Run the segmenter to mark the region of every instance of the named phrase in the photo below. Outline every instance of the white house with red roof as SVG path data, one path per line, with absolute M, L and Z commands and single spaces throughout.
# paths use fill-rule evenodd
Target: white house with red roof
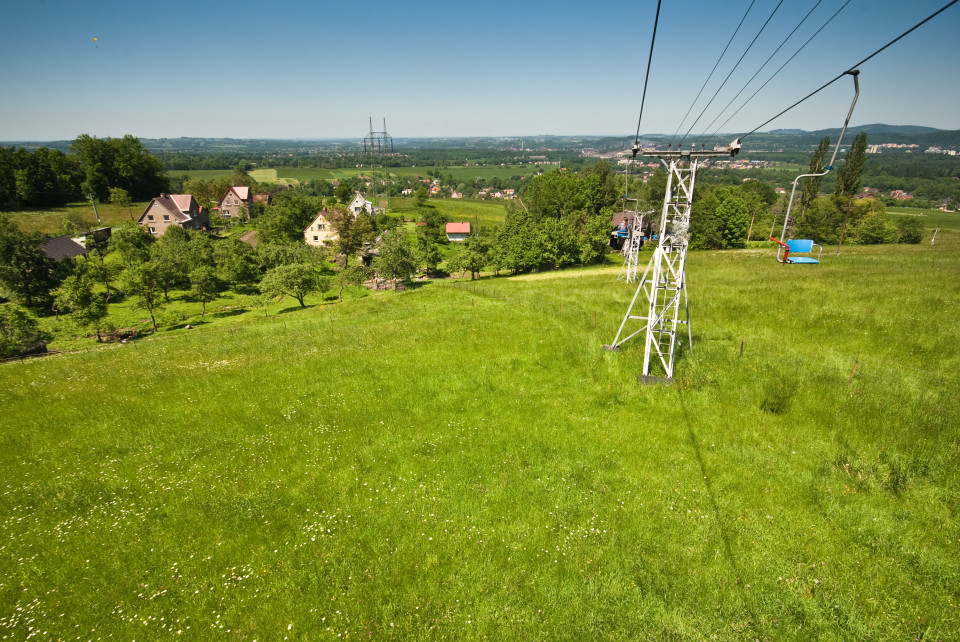
M 448 241 L 455 242 L 464 242 L 471 233 L 470 222 L 451 222 L 446 224 L 445 230 Z
M 252 201 L 249 187 L 245 186 L 232 186 L 227 191 L 218 204 L 217 208 L 222 216 L 227 219 L 235 217 L 241 214 L 243 208 L 248 208 Z
M 153 198 L 139 219 L 138 224 L 146 227 L 154 237 L 161 237 L 169 226 L 178 226 L 185 229 L 196 230 L 207 229 L 209 225 L 209 213 L 199 206 L 191 194 L 160 194 L 160 196 Z
M 320 247 L 328 245 L 338 239 L 338 235 L 334 229 L 332 223 L 332 215 L 324 208 L 315 218 L 304 231 L 304 239 L 306 244 L 311 246 Z

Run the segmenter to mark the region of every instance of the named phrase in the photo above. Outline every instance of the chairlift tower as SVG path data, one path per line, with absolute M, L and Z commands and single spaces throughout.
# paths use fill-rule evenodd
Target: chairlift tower
M 740 148 L 740 141 L 736 140 L 731 145 L 710 150 L 658 150 L 634 145 L 633 153 L 656 158 L 667 168 L 668 178 L 658 229 L 658 241 L 652 258 L 638 286 L 612 344 L 603 346 L 609 350 L 618 350 L 623 343 L 643 333 L 645 337 L 645 345 L 641 380 L 646 383 L 673 377 L 678 327 L 685 324 L 688 330 L 688 338 L 692 347 L 692 334 L 689 317 L 689 305 L 686 288 L 685 265 L 689 239 L 689 227 L 697 169 L 701 158 L 736 155 Z M 658 363 L 664 374 L 662 378 L 651 374 L 651 363 Z M 680 318 L 681 297 L 685 312 L 684 319 Z M 640 300 L 641 292 L 644 296 L 646 306 Z M 635 328 L 627 328 L 631 322 Z
M 644 218 L 654 213 L 652 212 L 641 212 L 635 211 L 631 226 L 628 231 L 628 235 L 623 247 L 624 263 L 616 280 L 625 279 L 626 283 L 632 283 L 637 280 L 639 271 L 639 257 L 643 242 L 643 226 Z M 647 272 L 650 267 L 648 263 Z
M 364 153 L 376 153 L 381 154 L 387 152 L 394 153 L 393 143 L 393 139 L 386 130 L 385 117 L 383 120 L 383 131 L 374 131 L 372 123 L 372 117 L 369 118 L 370 128 L 368 135 L 363 140 L 363 149 Z

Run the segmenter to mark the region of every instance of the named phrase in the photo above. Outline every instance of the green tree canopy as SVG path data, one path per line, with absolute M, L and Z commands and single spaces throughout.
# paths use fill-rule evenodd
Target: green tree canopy
M 13 303 L 0 304 L 0 358 L 8 358 L 45 350 L 45 345 L 51 338 L 50 334 L 43 330 L 35 318 L 25 309 Z

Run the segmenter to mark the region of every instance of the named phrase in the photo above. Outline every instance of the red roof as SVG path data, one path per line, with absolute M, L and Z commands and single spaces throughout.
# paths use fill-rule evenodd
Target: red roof
M 470 223 L 462 222 L 452 222 L 446 224 L 446 234 L 470 234 Z

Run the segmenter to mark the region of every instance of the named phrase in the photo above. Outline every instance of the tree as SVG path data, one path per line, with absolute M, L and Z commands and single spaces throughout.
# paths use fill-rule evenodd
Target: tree
M 896 225 L 898 233 L 898 243 L 917 244 L 921 242 L 923 235 L 923 226 L 920 218 L 913 216 L 901 216 L 897 221 Z
M 366 242 L 373 241 L 376 236 L 376 232 L 369 214 L 362 212 L 355 216 L 345 211 L 333 212 L 332 219 L 332 224 L 338 236 L 334 244 L 336 251 L 344 256 L 344 266 L 348 266 L 350 256 L 356 255 L 363 247 Z
M 850 150 L 847 155 L 844 164 L 838 172 L 837 183 L 835 189 L 835 195 L 840 199 L 846 199 L 844 218 L 840 232 L 837 251 L 837 255 L 839 255 L 851 212 L 853 195 L 860 189 L 862 170 L 866 160 L 866 146 L 867 136 L 865 132 L 861 132 L 855 138 Z
M 38 233 L 30 234 L 24 233 L 5 215 L 0 215 L 0 294 L 8 298 L 15 298 L 29 308 L 49 301 L 49 291 L 55 284 L 53 261 L 47 257 L 40 247 L 44 237 Z
M 414 193 L 414 204 L 419 208 L 427 206 L 428 192 L 425 186 L 421 185 L 417 187 Z
M 189 232 L 177 226 L 170 226 L 162 237 L 150 246 L 150 262 L 161 285 L 165 300 L 169 302 L 169 290 L 186 283 L 188 271 L 192 268 Z
M 146 228 L 135 223 L 130 222 L 122 224 L 114 229 L 110 238 L 110 247 L 118 252 L 124 264 L 127 268 L 150 259 L 150 246 L 156 241 Z M 171 226 L 168 231 L 172 230 L 176 226 Z
M 51 339 L 50 334 L 43 330 L 35 318 L 25 309 L 15 304 L 7 303 L 0 306 L 0 358 L 8 358 L 45 350 L 46 343 Z
M 428 234 L 424 225 L 417 228 L 415 243 L 415 257 L 417 265 L 422 266 L 428 275 L 432 272 L 436 272 L 437 266 L 441 260 L 440 252 L 436 243 Z
M 253 250 L 249 245 L 233 238 L 216 243 L 214 250 L 214 257 L 216 262 L 218 277 L 235 289 L 239 286 L 250 284 L 256 281 L 258 276 Z
M 343 290 L 349 286 L 360 286 L 369 276 L 369 270 L 366 266 L 360 265 L 353 265 L 355 266 L 343 267 L 336 272 L 335 279 L 338 290 L 338 301 L 343 302 Z
M 290 264 L 279 266 L 269 270 L 260 282 L 260 291 L 271 296 L 290 296 L 296 298 L 301 307 L 305 307 L 304 299 L 306 295 L 320 289 L 321 283 L 314 268 L 303 264 Z
M 743 199 L 738 196 L 727 196 L 717 208 L 715 214 L 718 224 L 718 228 L 722 241 L 722 247 L 725 249 L 745 247 L 750 219 L 749 209 Z
M 408 241 L 405 235 L 396 231 L 383 234 L 383 240 L 379 247 L 379 254 L 374 260 L 374 269 L 383 277 L 392 279 L 395 290 L 397 281 L 408 277 L 415 269 L 416 263 Z
M 109 191 L 110 202 L 115 205 L 128 208 L 128 212 L 132 222 L 134 219 L 131 208 L 131 200 L 129 194 L 125 189 L 118 187 L 112 187 Z
M 163 287 L 157 268 L 150 262 L 142 262 L 134 265 L 126 270 L 125 277 L 126 281 L 125 288 L 128 293 L 136 298 L 135 307 L 147 310 L 150 316 L 154 332 L 158 331 L 155 314 L 163 305 L 161 294 Z
M 808 205 L 819 195 L 819 188 L 822 181 L 822 177 L 813 177 L 807 179 L 803 186 L 801 201 L 801 220 L 805 215 Z M 822 173 L 825 167 L 824 162 L 830 143 L 829 137 L 824 137 L 820 142 L 811 159 L 809 166 L 809 173 L 813 174 Z
M 78 328 L 94 328 L 98 341 L 102 341 L 101 331 L 102 321 L 106 318 L 108 311 L 107 300 L 103 293 L 95 291 L 97 283 L 97 277 L 89 262 L 84 261 L 77 264 L 73 274 L 64 280 L 60 287 L 54 292 L 56 309 L 70 312 Z
M 189 277 L 191 288 L 190 294 L 196 300 L 202 302 L 202 309 L 201 316 L 205 316 L 205 303 L 215 300 L 220 289 L 220 285 L 213 267 L 209 266 L 200 266 L 195 268 L 190 272 Z
M 856 237 L 856 242 L 865 245 L 882 244 L 891 242 L 897 239 L 897 230 L 891 225 L 885 212 L 877 210 L 866 215 L 857 228 Z

